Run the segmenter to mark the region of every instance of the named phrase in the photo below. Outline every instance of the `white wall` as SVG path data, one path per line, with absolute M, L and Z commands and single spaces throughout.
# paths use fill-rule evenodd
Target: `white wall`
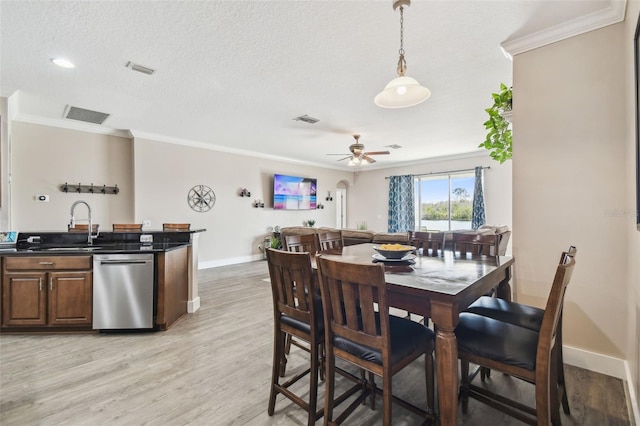
M 516 258 L 516 299 L 521 302 L 544 306 L 561 251 L 571 244 L 578 247 L 577 266 L 566 295 L 564 322 L 564 341 L 566 345 L 618 358 L 626 358 L 629 332 L 629 311 L 628 236 L 635 231 L 635 217 L 614 214 L 616 210 L 629 211 L 635 209 L 629 194 L 630 175 L 627 169 L 630 139 L 627 130 L 626 102 L 620 102 L 628 96 L 629 81 L 625 80 L 625 57 L 623 24 L 614 25 L 515 56 L 513 80 L 514 93 L 513 198 L 513 251 Z
M 633 224 L 628 222 L 627 231 L 629 237 L 626 249 L 628 254 L 628 293 L 627 302 L 628 306 L 626 359 L 629 365 L 629 377 L 635 381 L 635 389 L 636 404 L 635 409 L 636 421 L 640 423 L 640 413 L 637 404 L 637 399 L 640 394 L 640 273 L 640 230 L 633 230 Z M 625 181 L 629 183 L 626 193 L 627 204 L 630 208 L 630 218 L 640 214 L 636 209 L 636 188 L 634 184 L 636 169 L 635 157 L 637 154 L 634 145 L 636 119 L 640 119 L 640 111 L 636 110 L 634 92 L 627 89 L 625 101 L 627 109 L 627 116 L 626 173 Z M 630 1 L 627 7 L 627 19 L 624 24 L 625 32 L 625 56 L 627 60 L 625 81 L 632 87 L 634 82 L 634 60 L 633 53 L 634 47 L 632 43 L 640 13 L 640 1 Z
M 25 231 L 66 230 L 70 219 L 70 207 L 75 200 L 84 200 L 92 207 L 93 222 L 101 225 L 102 229 L 111 230 L 111 223 L 130 223 L 133 218 L 132 199 L 131 139 L 13 121 L 11 130 L 12 152 L 11 206 L 11 228 Z M 117 184 L 121 191 L 116 195 L 63 193 L 57 187 L 67 181 L 70 185 L 81 183 L 112 186 Z M 50 195 L 50 202 L 36 202 L 35 194 Z M 77 212 L 77 218 L 87 218 L 87 213 L 82 205 Z
M 136 138 L 135 143 L 135 221 L 151 220 L 152 227 L 161 228 L 164 222 L 190 222 L 193 228 L 206 228 L 207 232 L 200 235 L 200 267 L 243 262 L 262 257 L 258 247 L 263 241 L 269 227 L 302 225 L 306 220 L 316 219 L 316 227 L 335 226 L 335 201 L 327 202 L 325 198 L 328 190 L 335 194 L 336 185 L 342 180 L 349 180 L 350 174 L 345 172 L 208 150 L 204 149 Z M 290 211 L 273 210 L 273 177 L 274 173 L 316 178 L 318 186 L 318 199 L 326 208 L 315 210 Z M 191 187 L 202 184 L 212 188 L 216 196 L 216 203 L 210 211 L 202 213 L 193 211 L 187 204 L 187 193 Z M 252 203 L 257 199 L 263 199 L 265 208 L 253 208 Z M 239 192 L 243 187 L 251 191 L 251 197 L 240 197 Z

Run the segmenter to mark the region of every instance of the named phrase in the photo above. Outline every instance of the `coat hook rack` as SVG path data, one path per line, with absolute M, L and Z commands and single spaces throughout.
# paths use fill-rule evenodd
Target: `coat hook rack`
M 333 199 L 332 194 L 331 196 L 331 191 L 327 191 L 327 194 L 326 201 L 332 201 Z
M 242 188 L 239 193 L 239 196 L 242 197 L 249 197 L 251 196 L 251 192 L 246 189 L 247 188 Z
M 117 185 L 111 186 L 102 185 L 102 187 L 96 186 L 92 183 L 89 185 L 79 183 L 76 185 L 72 184 L 70 185 L 66 182 L 63 184 L 59 185 L 59 191 L 67 193 L 71 192 L 74 193 L 91 193 L 114 194 L 118 194 L 120 190 Z

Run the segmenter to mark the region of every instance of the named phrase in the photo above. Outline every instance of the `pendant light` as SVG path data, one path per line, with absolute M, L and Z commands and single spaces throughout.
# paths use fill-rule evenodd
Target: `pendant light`
M 385 108 L 401 108 L 413 106 L 423 102 L 429 97 L 431 93 L 429 89 L 421 85 L 414 79 L 405 75 L 407 66 L 404 56 L 403 41 L 403 16 L 404 6 L 410 6 L 410 0 L 394 0 L 393 5 L 394 10 L 400 7 L 400 40 L 399 59 L 397 69 L 398 77 L 391 80 L 379 94 L 374 99 L 374 103 L 379 106 Z

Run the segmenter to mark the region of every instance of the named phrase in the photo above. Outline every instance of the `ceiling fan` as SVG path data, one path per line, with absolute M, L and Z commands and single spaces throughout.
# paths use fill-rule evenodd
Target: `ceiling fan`
M 349 159 L 349 165 L 358 165 L 364 162 L 373 163 L 377 161 L 370 157 L 372 155 L 386 155 L 391 153 L 388 151 L 382 151 L 364 152 L 364 145 L 359 142 L 360 135 L 358 134 L 353 135 L 355 143 L 349 146 L 350 154 L 326 154 L 329 155 L 345 155 L 347 156 L 336 161 L 339 161 Z

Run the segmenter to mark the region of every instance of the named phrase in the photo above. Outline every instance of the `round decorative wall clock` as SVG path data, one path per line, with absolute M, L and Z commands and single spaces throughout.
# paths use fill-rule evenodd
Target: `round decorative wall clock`
M 214 191 L 209 187 L 205 185 L 196 185 L 190 189 L 188 193 L 188 202 L 190 207 L 195 211 L 200 212 L 204 212 L 208 211 L 212 208 L 216 201 L 216 197 Z

